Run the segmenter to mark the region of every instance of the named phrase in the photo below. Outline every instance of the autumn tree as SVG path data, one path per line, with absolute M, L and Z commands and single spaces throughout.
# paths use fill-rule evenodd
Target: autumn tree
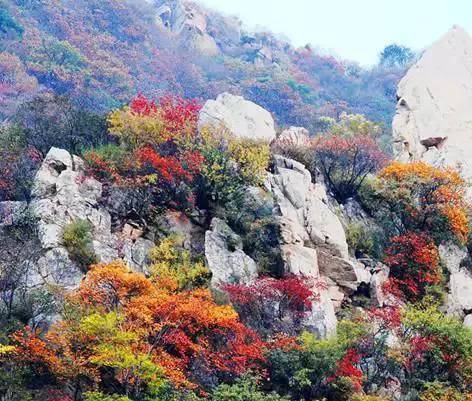
M 433 240 L 424 233 L 415 233 L 409 232 L 403 235 L 395 237 L 391 239 L 391 246 L 387 248 L 385 262 L 390 268 L 390 276 L 388 284 L 389 288 L 394 294 L 403 296 L 407 299 L 413 300 L 417 300 L 424 296 L 428 286 L 440 284 L 442 280 L 438 249 Z
M 447 168 L 437 168 L 423 162 L 402 163 L 394 161 L 379 173 L 379 180 L 374 186 L 374 191 L 378 201 L 377 205 L 379 214 L 392 232 L 402 235 L 409 231 L 418 232 L 423 232 L 432 237 L 436 243 L 449 239 L 455 240 L 461 243 L 466 243 L 469 231 L 469 223 L 467 205 L 464 199 L 466 184 L 457 171 Z
M 239 313 L 244 322 L 264 334 L 273 334 L 278 331 L 295 334 L 300 328 L 302 319 L 311 311 L 313 304 L 319 300 L 314 280 L 300 276 L 288 276 L 278 279 L 267 277 L 258 278 L 253 284 L 225 284 L 221 289 L 227 293 L 231 302 Z
M 146 394 L 156 396 L 168 383 L 177 388 L 203 389 L 220 380 L 244 373 L 250 369 L 259 370 L 264 359 L 264 344 L 255 333 L 248 329 L 239 321 L 237 313 L 229 306 L 219 306 L 213 300 L 209 290 L 204 289 L 176 292 L 157 285 L 142 274 L 130 272 L 122 262 L 115 262 L 110 264 L 93 266 L 79 288 L 70 296 L 68 305 L 63 314 L 63 320 L 53 325 L 44 337 L 28 329 L 14 334 L 17 360 L 69 384 L 76 393 L 98 386 L 104 391 L 112 391 L 140 401 Z
M 385 164 L 387 157 L 381 150 L 375 139 L 380 132 L 380 128 L 375 124 L 367 120 L 363 116 L 349 115 L 343 114 L 339 123 L 330 120 L 328 132 L 316 139 L 314 146 L 314 163 L 321 171 L 330 189 L 338 201 L 344 202 L 349 198 L 355 196 L 368 175 L 376 173 Z
M 120 146 L 110 144 L 86 152 L 85 157 L 89 167 L 89 172 L 97 178 L 121 187 L 141 189 L 145 194 L 145 199 L 155 207 L 165 205 L 177 208 L 184 208 L 192 203 L 192 184 L 202 165 L 204 158 L 195 148 L 196 124 L 199 106 L 195 101 L 174 97 L 164 97 L 157 103 L 139 94 L 129 105 L 114 111 L 108 117 L 110 134 L 118 139 Z

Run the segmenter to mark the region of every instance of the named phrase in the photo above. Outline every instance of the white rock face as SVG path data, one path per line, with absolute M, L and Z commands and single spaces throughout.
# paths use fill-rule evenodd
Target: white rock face
M 370 298 L 374 301 L 376 306 L 381 307 L 393 304 L 392 303 L 392 296 L 388 294 L 383 290 L 383 286 L 387 281 L 389 277 L 390 271 L 389 267 L 379 263 L 374 272 L 371 279 L 370 284 Z
M 270 179 L 271 188 L 281 215 L 286 221 L 285 225 L 292 225 L 291 231 L 298 234 L 304 242 L 308 238 L 314 245 L 326 249 L 333 255 L 348 259 L 348 247 L 344 230 L 340 220 L 331 210 L 328 205 L 326 190 L 322 184 L 313 184 L 310 173 L 301 163 L 279 156 L 275 156 L 275 173 Z
M 472 310 L 472 272 L 469 266 L 462 266 L 468 255 L 466 250 L 453 245 L 441 245 L 439 248 L 440 255 L 446 266 L 450 274 L 449 289 L 447 304 L 447 312 L 458 316 L 463 316 L 464 312 Z
M 472 314 L 470 314 L 466 316 L 463 323 L 465 327 L 472 328 Z
M 242 242 L 240 237 L 232 231 L 230 227 L 223 221 L 217 218 L 213 218 L 211 225 L 211 230 L 207 231 L 205 235 L 205 255 L 209 269 L 212 273 L 212 285 L 217 288 L 223 284 L 228 283 L 241 283 L 248 284 L 254 281 L 257 276 L 257 266 L 254 260 L 243 252 L 242 247 Z
M 38 272 L 32 273 L 33 281 L 40 277 L 45 281 L 67 287 L 73 287 L 79 283 L 83 273 L 75 263 L 70 260 L 62 242 L 63 231 L 71 223 L 79 219 L 88 221 L 92 227 L 93 243 L 93 249 L 100 262 L 110 262 L 121 257 L 134 269 L 142 271 L 150 248 L 155 245 L 152 241 L 142 238 L 131 238 L 121 233 L 112 233 L 110 213 L 99 203 L 102 194 L 102 184 L 92 178 L 85 177 L 82 170 L 83 162 L 80 158 L 71 156 L 67 151 L 56 148 L 51 148 L 36 175 L 34 180 L 32 192 L 33 199 L 29 206 L 31 212 L 38 220 L 37 225 L 39 241 L 45 253 L 38 262 Z
M 370 273 L 362 264 L 356 264 L 349 260 L 348 247 L 344 230 L 340 220 L 329 207 L 326 191 L 322 184 L 313 184 L 310 172 L 300 163 L 280 156 L 275 156 L 275 171 L 269 178 L 268 187 L 273 194 L 281 232 L 282 254 L 287 272 L 308 277 L 326 285 L 324 290 L 314 290 L 320 295 L 320 302 L 315 302 L 312 312 L 306 319 L 306 327 L 324 338 L 335 332 L 336 324 L 335 308 L 340 307 L 345 295 L 356 290 L 361 281 L 370 281 Z
M 397 95 L 398 99 L 397 110 L 393 123 L 393 132 L 395 144 L 395 152 L 398 159 L 403 161 L 416 160 L 423 160 L 437 166 L 446 165 L 461 168 L 465 179 L 472 179 L 472 119 L 470 111 L 472 107 L 472 39 L 462 28 L 455 26 L 448 33 L 427 49 L 417 63 L 412 66 L 399 85 Z
M 274 119 L 268 111 L 256 104 L 241 97 L 227 93 L 223 93 L 218 96 L 216 100 L 208 100 L 205 104 L 200 112 L 198 124 L 199 130 L 209 127 L 226 130 L 231 134 L 237 137 L 261 140 L 272 141 L 276 136 Z

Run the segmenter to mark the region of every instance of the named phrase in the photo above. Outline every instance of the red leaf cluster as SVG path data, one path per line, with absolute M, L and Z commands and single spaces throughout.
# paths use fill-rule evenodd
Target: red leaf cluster
M 424 293 L 425 288 L 430 285 L 438 284 L 441 280 L 441 272 L 439 266 L 439 255 L 437 247 L 429 236 L 424 233 L 407 232 L 406 234 L 394 237 L 391 241 L 392 245 L 386 250 L 386 255 L 385 262 L 391 269 L 390 273 L 391 277 L 385 289 L 394 293 L 394 295 L 402 294 L 408 299 L 419 299 Z
M 349 378 L 353 384 L 356 391 L 360 391 L 362 386 L 363 378 L 363 374 L 361 370 L 357 367 L 361 360 L 361 356 L 356 349 L 349 348 L 342 359 L 338 362 L 336 370 L 334 375 L 327 380 L 332 381 L 337 378 Z
M 281 279 L 277 279 L 269 277 L 263 277 L 258 279 L 253 283 L 248 285 L 240 284 L 228 284 L 222 287 L 229 295 L 230 299 L 233 304 L 238 304 L 243 306 L 252 305 L 259 303 L 276 303 L 293 312 L 306 312 L 312 309 L 312 302 L 317 301 L 317 296 L 311 288 L 312 280 L 299 276 L 292 275 Z

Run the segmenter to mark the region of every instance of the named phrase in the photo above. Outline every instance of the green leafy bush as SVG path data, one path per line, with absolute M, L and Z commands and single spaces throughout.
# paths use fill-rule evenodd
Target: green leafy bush
M 220 385 L 213 393 L 211 399 L 213 401 L 283 401 L 288 399 L 283 397 L 282 397 L 275 393 L 267 393 L 263 392 L 258 388 L 256 379 L 254 377 L 244 376 L 236 381 L 234 385 L 224 384 Z
M 350 249 L 352 250 L 355 255 L 362 254 L 371 255 L 374 248 L 374 241 L 371 234 L 365 225 L 358 222 L 354 222 L 349 224 L 346 228 L 346 239 Z
M 94 252 L 92 245 L 93 238 L 92 235 L 92 227 L 90 223 L 81 219 L 79 219 L 69 224 L 64 230 L 63 235 L 63 242 L 72 260 L 76 261 L 82 268 L 86 269 L 91 265 L 97 262 L 97 258 Z

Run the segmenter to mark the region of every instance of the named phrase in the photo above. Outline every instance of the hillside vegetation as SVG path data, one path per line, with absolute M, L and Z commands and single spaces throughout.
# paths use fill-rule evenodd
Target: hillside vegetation
M 414 160 L 400 162 L 390 154 L 390 121 L 394 110 L 396 83 L 416 55 L 400 45 L 386 46 L 377 66 L 366 69 L 319 54 L 308 46 L 299 50 L 270 34 L 243 32 L 237 20 L 180 0 L 147 2 L 103 0 L 0 0 L 0 238 L 0 401 L 472 401 L 472 335 L 469 285 L 472 281 L 469 186 L 459 170 Z
M 241 94 L 273 112 L 280 125 L 299 125 L 310 129 L 317 126 L 318 117 L 325 116 L 336 117 L 343 111 L 362 114 L 389 127 L 394 111 L 396 84 L 404 71 L 404 64 L 409 62 L 411 54 L 398 58 L 393 51 L 384 53 L 386 62 L 368 69 L 320 53 L 308 46 L 298 49 L 268 33 L 252 33 L 241 30 L 238 22 L 198 6 L 193 13 L 200 13 L 206 21 L 206 33 L 218 46 L 217 54 L 208 55 L 204 50 L 189 45 L 189 39 L 184 32 L 167 29 L 156 10 L 161 3 L 168 3 L 175 9 L 180 2 L 156 1 L 154 5 L 143 0 L 76 0 L 2 0 L 0 18 L 0 115 L 9 118 L 19 104 L 45 91 L 68 96 L 77 104 L 92 110 L 103 112 L 128 102 L 138 92 L 156 98 L 166 93 L 177 94 L 187 98 L 209 99 L 225 91 Z

